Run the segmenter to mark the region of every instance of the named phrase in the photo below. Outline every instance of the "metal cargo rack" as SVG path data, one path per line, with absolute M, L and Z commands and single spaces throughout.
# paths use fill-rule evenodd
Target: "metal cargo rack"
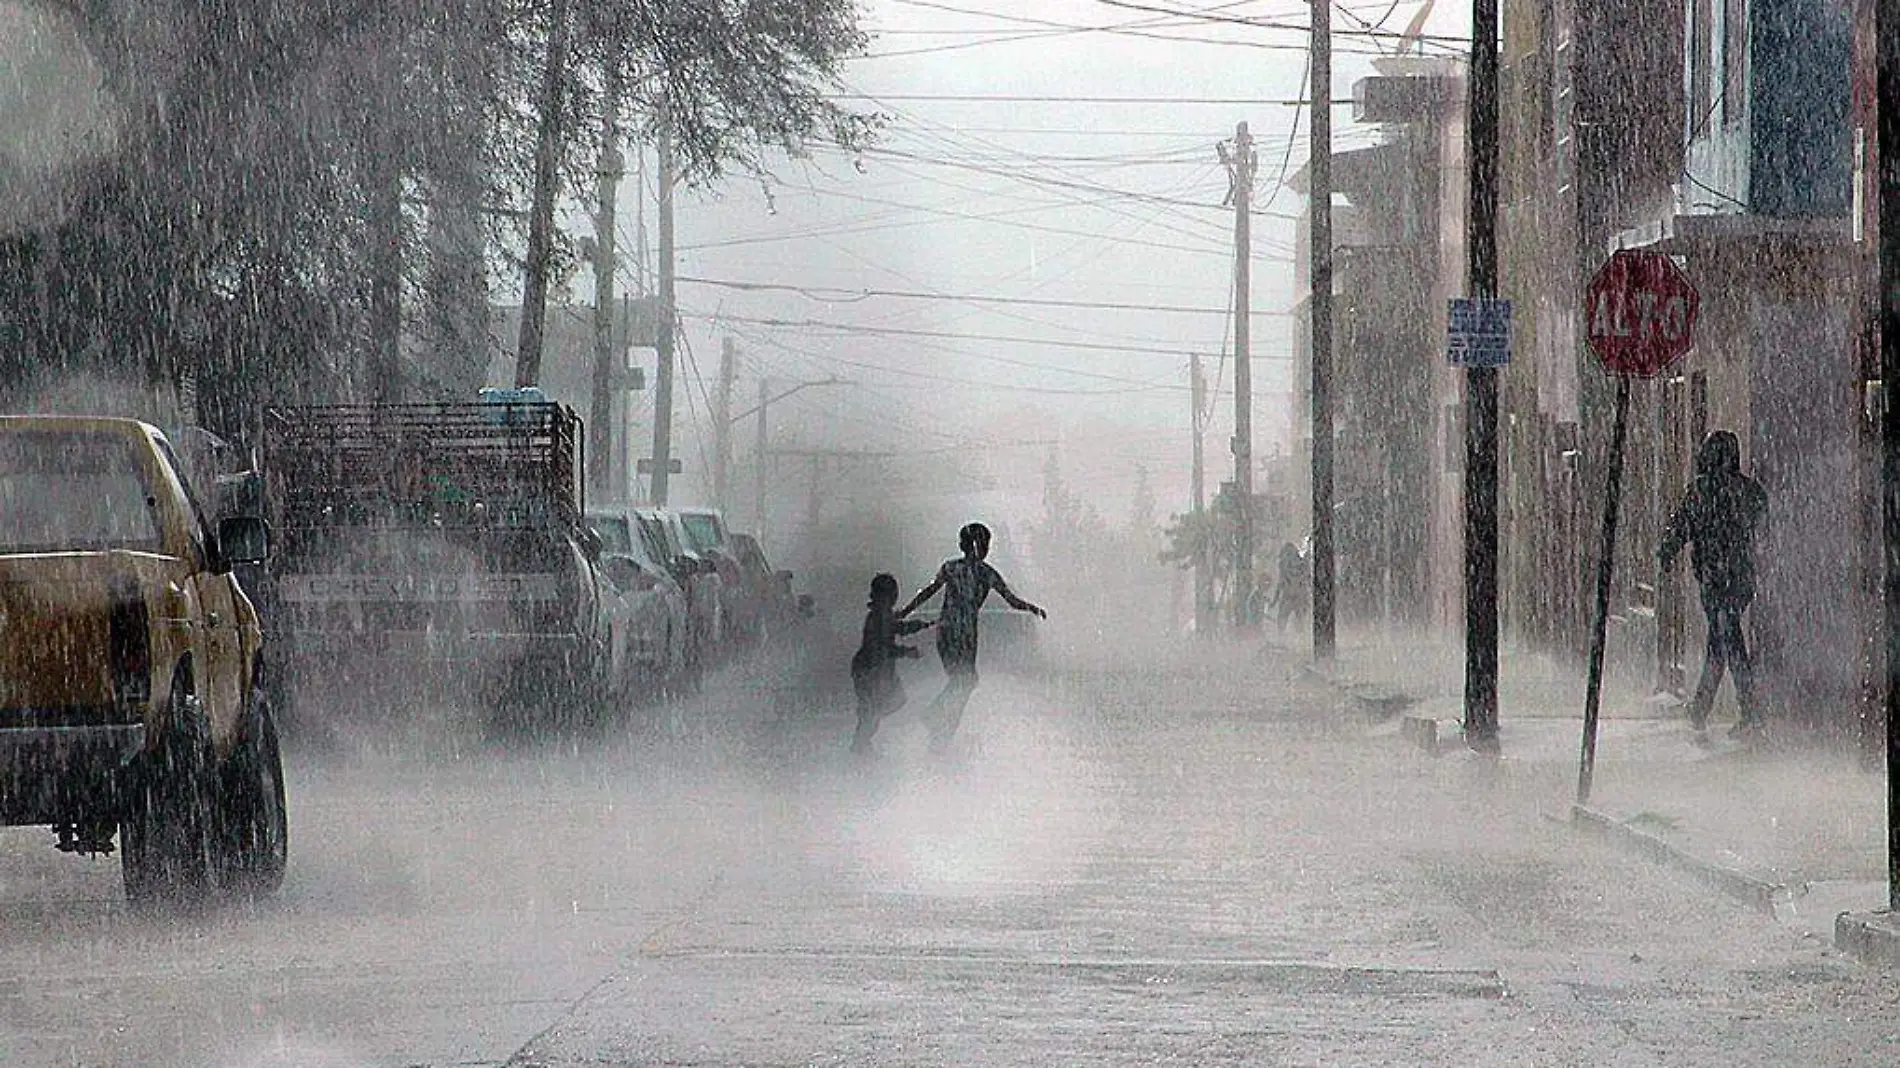
M 581 525 L 586 505 L 581 471 L 585 460 L 581 421 L 570 407 L 554 403 L 456 403 L 272 407 L 265 411 L 265 461 L 277 522 L 285 527 L 427 522 L 444 526 Z

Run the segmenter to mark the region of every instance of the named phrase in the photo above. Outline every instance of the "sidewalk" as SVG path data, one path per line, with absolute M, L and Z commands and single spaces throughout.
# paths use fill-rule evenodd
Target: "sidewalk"
M 1900 965 L 1900 931 L 1879 918 L 1859 916 L 1887 905 L 1885 778 L 1859 770 L 1853 755 L 1798 739 L 1769 739 L 1745 745 L 1726 737 L 1733 715 L 1719 700 L 1707 744 L 1696 745 L 1679 706 L 1634 678 L 1606 678 L 1601 702 L 1594 782 L 1589 805 L 1570 813 L 1578 829 L 1598 832 L 1683 870 L 1800 931 L 1828 939 L 1869 962 Z M 1368 717 L 1372 734 L 1399 736 L 1438 754 L 1468 754 L 1462 736 L 1463 651 L 1459 643 L 1411 634 L 1380 641 L 1366 636 L 1343 640 L 1333 670 L 1321 674 Z M 1553 812 L 1566 811 L 1575 791 L 1581 744 L 1585 681 L 1581 673 L 1508 648 L 1501 651 L 1499 691 L 1501 757 L 1527 775 L 1549 778 Z M 1858 914 L 1837 924 L 1841 912 Z

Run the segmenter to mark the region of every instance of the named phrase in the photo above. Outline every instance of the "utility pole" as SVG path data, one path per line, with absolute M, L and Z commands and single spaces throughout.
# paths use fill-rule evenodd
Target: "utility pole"
M 1900 910 L 1900 784 L 1895 781 L 1900 772 L 1900 0 L 1878 0 L 1875 18 L 1878 175 L 1879 323 L 1882 408 L 1881 420 L 1884 571 L 1883 604 L 1886 650 L 1885 724 L 1888 802 L 1889 910 Z
M 675 351 L 677 325 L 675 279 L 674 189 L 676 177 L 670 118 L 663 118 L 658 135 L 657 156 L 658 199 L 658 318 L 656 344 L 656 377 L 650 498 L 654 505 L 664 507 L 668 502 L 668 485 L 670 473 Z
M 597 207 L 595 216 L 594 357 L 588 455 L 592 468 L 589 475 L 596 498 L 605 501 L 620 500 L 625 488 L 625 478 L 616 478 L 621 450 L 615 450 L 614 399 L 619 384 L 615 366 L 623 359 L 615 342 L 615 269 L 617 253 L 615 239 L 615 205 L 619 180 L 624 172 L 624 159 L 620 147 L 619 103 L 623 90 L 623 70 L 617 47 L 610 47 L 604 88 L 602 144 L 597 169 Z
M 1234 483 L 1238 516 L 1233 583 L 1235 627 L 1242 628 L 1252 625 L 1249 612 L 1255 583 L 1253 563 L 1254 547 L 1251 368 L 1250 355 L 1251 211 L 1254 174 L 1257 161 L 1247 122 L 1238 123 L 1231 153 L 1223 153 L 1231 176 L 1230 198 L 1235 209 L 1235 425 L 1232 445 L 1235 475 Z
M 757 415 L 757 440 L 755 448 L 754 516 L 761 539 L 765 534 L 768 455 L 767 441 L 769 405 L 809 388 L 844 386 L 852 383 L 834 376 L 828 379 L 798 382 L 775 394 L 771 393 L 769 380 L 762 378 L 759 382 L 759 401 L 755 407 L 728 417 L 725 422 L 729 425 L 752 415 Z M 842 455 L 861 456 L 869 454 L 826 451 L 825 456 Z M 789 455 L 790 451 L 782 450 L 775 455 Z M 808 450 L 798 453 L 802 455 L 814 455 Z M 728 386 L 722 383 L 722 390 L 729 390 Z
M 1473 751 L 1498 753 L 1498 388 L 1496 367 L 1473 367 L 1466 369 L 1466 441 L 1464 559 L 1466 613 L 1465 736 Z M 1468 94 L 1468 171 L 1467 234 L 1469 296 L 1481 301 L 1497 297 L 1498 267 L 1496 236 L 1498 152 L 1498 0 L 1473 0 L 1472 45 Z
M 1685 399 L 1689 383 L 1684 375 L 1671 371 L 1662 378 L 1658 410 L 1658 443 L 1655 486 L 1657 513 L 1665 515 L 1673 504 L 1669 497 L 1680 492 L 1687 481 L 1684 449 Z M 1681 572 L 1672 571 L 1665 573 L 1657 562 L 1654 573 L 1655 605 L 1657 625 L 1657 658 L 1656 689 L 1658 693 L 1685 694 L 1685 599 Z
M 537 384 L 541 371 L 549 271 L 552 257 L 554 214 L 567 72 L 570 0 L 552 0 L 549 11 L 550 27 L 541 98 L 535 164 L 535 179 L 526 257 L 526 269 L 515 382 L 518 388 Z
M 1190 359 L 1192 418 L 1192 480 L 1191 491 L 1192 511 L 1199 527 L 1205 523 L 1205 470 L 1204 447 L 1205 420 L 1208 409 L 1206 399 L 1207 385 L 1200 355 L 1196 352 Z M 1197 542 L 1194 563 L 1194 611 L 1195 633 L 1203 637 L 1212 627 L 1213 579 L 1206 543 L 1203 538 Z
M 1336 626 L 1334 509 L 1333 326 L 1333 266 L 1331 152 L 1331 76 L 1330 0 L 1312 0 L 1310 27 L 1310 91 L 1309 210 L 1311 466 L 1312 559 L 1311 563 L 1313 655 L 1316 663 L 1331 664 L 1336 653 Z
M 767 436 L 768 430 L 769 380 L 761 376 L 758 385 L 759 399 L 757 407 L 757 423 L 754 468 L 754 522 L 756 535 L 762 542 L 766 541 L 766 499 L 768 472 Z
M 814 452 L 810 454 L 811 466 L 811 477 L 807 502 L 807 511 L 805 527 L 807 539 L 814 544 L 822 513 L 822 487 L 827 466 L 827 457 L 819 452 Z
M 715 433 L 714 479 L 713 497 L 714 506 L 723 512 L 729 508 L 728 491 L 732 447 L 731 402 L 737 371 L 738 356 L 735 342 L 728 336 L 722 342 L 719 384 L 714 411 Z

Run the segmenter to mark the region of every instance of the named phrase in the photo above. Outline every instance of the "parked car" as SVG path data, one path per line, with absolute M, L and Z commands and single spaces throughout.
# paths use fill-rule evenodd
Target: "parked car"
M 716 663 L 723 651 L 725 624 L 723 613 L 723 582 L 714 561 L 692 549 L 679 514 L 663 507 L 634 509 L 633 515 L 657 552 L 659 558 L 668 562 L 675 580 L 685 590 L 688 604 L 687 681 L 695 685 L 705 671 Z
M 690 621 L 687 594 L 662 555 L 664 547 L 627 509 L 594 509 L 586 516 L 601 545 L 601 568 L 629 607 L 629 622 L 618 639 L 624 645 L 620 654 L 631 667 L 633 688 L 646 693 L 663 692 L 684 676 L 688 666 L 687 645 Z
M 677 510 L 688 548 L 702 558 L 711 561 L 717 568 L 721 579 L 722 613 L 725 623 L 725 640 L 733 644 L 752 643 L 760 637 L 762 622 L 722 514 L 717 509 L 690 507 Z
M 743 600 L 749 604 L 761 630 L 761 637 L 767 637 L 799 616 L 800 609 L 793 588 L 793 575 L 791 571 L 774 569 L 768 560 L 758 539 L 754 535 L 734 532 L 730 536 L 731 545 L 739 564 L 744 592 Z
M 280 886 L 288 853 L 285 793 L 276 727 L 259 675 L 263 635 L 256 610 L 232 574 L 234 567 L 263 559 L 266 525 L 257 517 L 230 517 L 213 527 L 162 432 L 131 419 L 0 417 L 0 747 L 0 826 L 52 825 L 63 852 L 111 853 L 116 830 L 126 894 L 135 905 L 198 902 L 214 891 L 261 897 Z

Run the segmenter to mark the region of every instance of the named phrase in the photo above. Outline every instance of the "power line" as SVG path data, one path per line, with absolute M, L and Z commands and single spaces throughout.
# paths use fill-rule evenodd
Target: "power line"
M 937 331 L 892 327 L 865 326 L 810 319 L 762 318 L 758 317 L 694 315 L 693 318 L 740 322 L 763 326 L 798 329 L 816 329 L 856 335 L 931 338 L 956 341 L 984 341 L 1090 351 L 1124 352 L 1153 355 L 1194 351 L 1194 347 L 1159 341 L 1151 346 L 1080 342 L 1021 336 Z M 1292 312 L 1256 312 L 1256 316 L 1291 317 Z M 1292 360 L 1290 356 L 1260 358 L 1285 362 Z
M 882 31 L 920 35 L 983 35 L 984 39 L 865 55 L 859 58 L 888 58 L 951 51 L 998 44 L 1090 34 L 1104 34 L 1179 43 L 1240 47 L 1277 51 L 1294 51 L 1305 46 L 1286 43 L 1162 33 L 1155 30 L 1187 28 L 1206 24 L 1196 17 L 1171 17 L 1140 19 L 1116 24 L 1077 24 L 913 0 L 894 0 L 909 6 L 957 14 L 970 15 L 1036 29 L 1012 31 L 994 30 L 916 30 Z M 1210 10 L 1216 11 L 1238 7 L 1244 3 L 1227 3 Z
M 966 154 L 971 152 L 973 144 L 976 148 L 1006 153 L 1013 153 L 1009 147 L 984 138 L 974 137 L 954 129 L 946 128 L 946 132 L 930 134 L 933 139 L 940 142 L 953 154 Z M 933 124 L 908 115 L 901 110 L 876 97 L 869 98 L 923 128 L 926 133 Z M 1090 204 L 1097 209 L 1127 216 L 1116 208 L 1107 204 Z M 1202 220 L 1188 219 L 1189 223 L 1199 225 Z
M 1197 11 L 1172 8 L 1126 0 L 1095 0 L 1100 4 L 1115 8 L 1191 19 L 1202 22 L 1244 26 L 1252 28 L 1309 34 L 1311 29 L 1307 24 L 1283 22 L 1246 16 L 1224 14 L 1210 10 Z M 1356 36 L 1377 39 L 1408 40 L 1407 34 L 1367 27 L 1357 30 L 1333 30 L 1333 36 Z M 1446 35 L 1421 35 L 1409 40 L 1449 45 L 1470 45 L 1470 38 Z
M 882 93 L 877 95 L 853 92 L 829 94 L 836 99 L 876 101 L 979 103 L 1038 103 L 1151 106 L 1156 105 L 1213 106 L 1227 107 L 1264 106 L 1301 107 L 1307 101 L 1291 98 L 1152 96 L 1065 96 L 1033 94 Z M 1350 106 L 1356 102 L 1350 98 L 1332 100 L 1333 106 Z
M 812 361 L 916 380 L 923 383 L 945 384 L 990 391 L 1062 396 L 1125 396 L 1130 394 L 1184 388 L 1172 383 L 1158 382 L 1125 388 L 1079 389 L 1031 386 L 1013 382 L 1008 383 L 990 382 L 958 376 L 937 374 L 887 366 L 843 357 L 817 354 L 791 348 L 775 339 L 748 337 L 751 341 L 775 346 L 805 357 Z
M 823 242 L 869 266 L 896 275 L 915 289 L 941 295 L 942 290 L 893 269 L 875 264 L 850 248 L 828 241 Z M 1069 324 L 1052 322 L 1006 310 L 991 310 L 989 314 L 994 314 L 1028 323 L 1041 328 L 1068 331 L 1072 329 Z M 1080 249 L 1085 242 L 1098 242 L 1106 239 L 1099 233 L 1087 233 L 1079 235 L 1083 240 L 1072 243 L 1052 256 L 1050 262 L 1061 259 L 1069 253 Z M 1111 213 L 1126 216 L 1136 223 L 1130 235 L 1151 224 L 1164 209 L 1160 208 L 1153 209 L 1147 218 L 1137 218 L 1110 207 Z M 1107 337 L 1111 340 L 1124 340 L 1147 344 L 1153 343 L 1152 339 L 1122 335 L 1117 336 L 1095 330 L 1097 335 Z M 1049 278 L 1032 287 L 1032 294 L 1054 283 L 1057 278 Z M 994 281 L 1006 283 L 1020 277 L 1022 270 L 1018 270 Z
M 1199 209 L 1228 210 L 1224 205 L 1183 199 L 1117 188 L 1096 183 L 1052 178 L 955 160 L 937 159 L 900 150 L 871 148 L 861 151 L 863 155 L 902 159 L 918 163 L 974 172 L 1050 187 L 1091 193 L 1125 200 Z M 1291 213 L 1279 213 L 1255 210 L 1253 214 L 1293 221 L 1301 217 Z
M 853 200 L 865 203 L 891 207 L 963 221 L 988 223 L 1029 231 L 1088 238 L 1099 238 L 1105 235 L 1072 228 L 1018 220 L 1004 216 L 1051 210 L 1042 205 L 990 214 L 963 212 L 949 208 L 920 205 L 809 185 L 808 190 L 815 195 Z M 1116 234 L 1112 239 L 1119 244 L 1204 255 L 1228 256 L 1230 252 L 1211 246 L 1199 247 Z M 1058 207 L 1085 207 L 1089 205 L 1071 201 Z M 914 222 L 895 225 L 924 225 L 924 220 Z M 747 241 L 776 239 L 768 237 L 758 237 Z M 828 234 L 814 233 L 809 236 L 828 236 Z M 842 232 L 861 232 L 855 229 Z
M 1205 307 L 1043 298 L 1011 297 L 991 295 L 960 294 L 869 288 L 853 290 L 837 287 L 803 286 L 789 284 L 678 276 L 675 281 L 745 291 L 790 292 L 816 300 L 837 303 L 853 303 L 874 298 L 933 300 L 968 303 L 1039 307 L 1152 312 L 1225 316 L 1231 314 L 1229 310 Z

